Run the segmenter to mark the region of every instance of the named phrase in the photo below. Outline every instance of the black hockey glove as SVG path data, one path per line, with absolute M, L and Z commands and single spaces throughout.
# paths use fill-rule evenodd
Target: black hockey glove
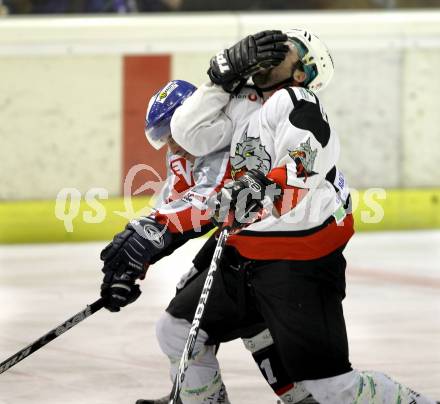
M 116 311 L 115 306 L 122 307 L 132 302 L 138 298 L 140 294 L 139 286 L 135 284 L 137 279 L 144 279 L 146 270 L 153 257 L 159 254 L 171 244 L 172 238 L 171 234 L 167 231 L 166 227 L 157 223 L 154 219 L 147 217 L 143 217 L 139 219 L 131 221 L 122 232 L 116 234 L 112 242 L 107 245 L 101 253 L 101 260 L 105 261 L 102 270 L 105 274 L 103 283 L 101 289 L 101 295 L 110 301 L 107 307 L 110 311 Z M 119 300 L 122 304 L 116 305 Z M 112 298 L 113 295 L 118 297 Z
M 221 51 L 211 59 L 208 74 L 212 82 L 221 86 L 226 91 L 231 93 L 239 90 L 241 86 L 245 84 L 248 78 L 261 69 L 267 69 L 278 65 L 284 60 L 289 48 L 285 43 L 288 37 L 279 30 L 266 30 L 253 35 L 249 35 L 230 48 Z
M 140 276 L 144 271 L 144 265 L 149 263 L 154 256 L 162 252 L 171 242 L 172 236 L 163 225 L 159 224 L 153 219 L 149 217 L 144 217 L 130 222 L 123 231 L 115 235 L 112 242 L 107 245 L 101 253 L 100 257 L 104 262 L 103 273 L 112 272 L 120 275 L 129 270 L 137 272 Z
M 101 295 L 104 299 L 104 307 L 113 312 L 118 312 L 123 307 L 137 300 L 141 293 L 139 285 L 136 284 L 137 272 L 133 271 L 128 271 L 120 276 L 110 272 L 105 273 L 103 281 L 101 285 Z
M 281 195 L 281 190 L 280 186 L 268 178 L 259 170 L 254 169 L 249 171 L 237 180 L 226 184 L 218 194 L 208 203 L 214 210 L 212 218 L 213 223 L 218 226 L 223 223 L 226 223 L 234 229 L 238 229 L 246 226 L 252 223 L 258 218 L 258 214 L 263 208 L 263 201 L 266 197 L 272 202 L 278 199 Z

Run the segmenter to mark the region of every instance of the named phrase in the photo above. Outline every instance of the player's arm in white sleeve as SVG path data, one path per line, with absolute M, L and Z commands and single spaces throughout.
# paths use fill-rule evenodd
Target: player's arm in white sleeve
M 232 123 L 223 110 L 230 100 L 230 95 L 220 87 L 209 82 L 200 86 L 175 112 L 171 121 L 171 131 L 173 139 L 182 147 L 194 156 L 203 156 L 222 149 L 230 145 L 232 138 Z
M 274 94 L 265 105 L 264 112 L 262 117 L 263 123 L 274 135 L 274 147 L 275 155 L 273 167 L 267 176 L 282 187 L 284 196 L 278 205 L 278 210 L 283 214 L 292 209 L 308 194 L 315 191 L 325 179 L 327 175 L 334 167 L 339 157 L 339 140 L 328 124 L 327 117 L 315 95 L 305 89 L 296 87 L 281 90 Z

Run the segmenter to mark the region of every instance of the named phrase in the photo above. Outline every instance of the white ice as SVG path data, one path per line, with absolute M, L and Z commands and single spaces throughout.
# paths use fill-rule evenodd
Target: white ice
M 163 357 L 155 340 L 154 323 L 172 296 L 179 275 L 187 269 L 202 240 L 194 240 L 172 256 L 151 267 L 143 284 L 143 294 L 136 303 L 115 314 L 102 310 L 0 376 L 0 404 L 133 404 L 137 398 L 159 397 L 169 391 L 167 360 Z M 358 368 L 383 371 L 416 390 L 440 400 L 440 231 L 356 234 L 346 251 L 349 266 L 345 310 L 353 365 Z M 97 299 L 101 276 L 98 255 L 105 243 L 32 245 L 0 246 L 0 362 Z M 224 377 L 232 403 L 274 404 L 277 400 L 265 383 L 250 356 L 239 340 L 221 346 L 219 355 Z

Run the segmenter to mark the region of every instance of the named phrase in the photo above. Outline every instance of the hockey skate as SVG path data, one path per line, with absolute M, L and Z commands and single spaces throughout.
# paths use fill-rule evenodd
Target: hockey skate
M 219 391 L 208 397 L 202 402 L 205 404 L 230 404 L 224 384 L 223 383 Z M 168 404 L 170 400 L 170 395 L 154 400 L 148 400 L 140 399 L 136 401 L 136 404 Z M 176 404 L 182 404 L 182 403 L 179 397 Z
M 170 400 L 170 395 L 167 395 L 167 396 L 157 399 L 148 400 L 140 399 L 136 401 L 136 404 L 168 404 Z M 181 402 L 180 398 L 179 398 L 176 404 L 181 404 Z
M 293 404 L 320 404 L 310 395 L 308 396 L 302 400 L 295 403 Z M 284 403 L 280 400 L 277 400 L 277 404 L 282 404 Z
M 168 404 L 170 397 L 168 394 L 167 396 L 160 398 L 156 400 L 146 400 L 140 399 L 136 401 L 136 404 Z M 311 395 L 295 404 L 319 404 Z M 277 400 L 277 404 L 282 404 L 281 400 Z M 181 402 L 179 398 L 177 404 L 181 404 Z M 440 404 L 440 401 L 436 403 Z

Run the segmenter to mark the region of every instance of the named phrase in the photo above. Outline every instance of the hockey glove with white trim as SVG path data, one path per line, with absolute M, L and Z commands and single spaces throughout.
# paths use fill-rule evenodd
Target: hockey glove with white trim
M 209 205 L 213 208 L 214 212 L 211 219 L 214 224 L 218 226 L 223 223 L 230 225 L 234 229 L 238 229 L 246 226 L 254 222 L 258 219 L 258 215 L 263 209 L 263 201 L 267 199 L 273 202 L 282 195 L 280 186 L 268 178 L 259 170 L 254 169 L 249 171 L 237 180 L 226 184 L 213 200 L 209 201 Z
M 132 302 L 138 298 L 140 294 L 139 286 L 135 284 L 137 279 L 143 279 L 149 264 L 154 256 L 158 255 L 171 244 L 172 238 L 166 227 L 158 223 L 153 219 L 149 217 L 143 217 L 139 219 L 131 221 L 122 232 L 116 234 L 112 242 L 108 244 L 102 252 L 100 258 L 104 261 L 104 265 L 102 269 L 105 275 L 101 290 L 101 295 L 109 300 L 108 309 L 112 311 L 120 311 L 114 309 L 118 306 L 117 302 L 120 301 L 119 307 L 122 307 Z
M 164 225 L 159 224 L 153 219 L 149 217 L 142 217 L 136 220 L 132 220 L 123 231 L 115 235 L 112 242 L 107 245 L 101 253 L 100 257 L 104 262 L 103 272 L 113 272 L 120 275 L 129 270 L 136 272 L 141 275 L 144 270 L 144 265 L 150 262 L 153 257 L 161 252 L 171 244 L 172 237 Z
M 288 37 L 279 30 L 266 30 L 253 35 L 249 35 L 230 48 L 221 51 L 211 59 L 208 74 L 213 83 L 221 86 L 227 92 L 231 93 L 239 90 L 246 83 L 247 79 L 260 70 L 271 68 L 280 64 L 285 58 L 289 48 L 285 43 Z
M 136 278 L 137 274 L 133 271 L 128 271 L 120 276 L 110 272 L 105 273 L 103 281 L 101 285 L 101 297 L 104 297 L 105 308 L 112 312 L 118 312 L 123 307 L 135 301 L 141 294 L 140 288 L 138 284 L 136 284 Z

